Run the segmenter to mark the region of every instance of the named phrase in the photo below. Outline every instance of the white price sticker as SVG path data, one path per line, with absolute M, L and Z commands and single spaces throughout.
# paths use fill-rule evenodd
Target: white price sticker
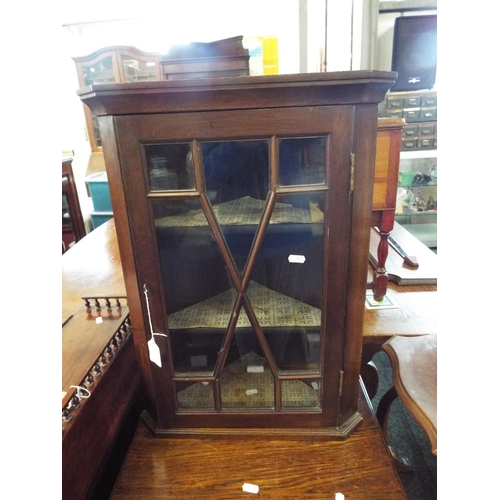
M 248 483 L 244 483 L 242 487 L 243 491 L 250 493 L 257 494 L 259 491 L 259 486 L 257 485 L 252 484 Z
M 288 259 L 289 263 L 304 263 L 306 259 L 304 255 L 295 255 L 291 254 L 293 255 L 289 255 Z

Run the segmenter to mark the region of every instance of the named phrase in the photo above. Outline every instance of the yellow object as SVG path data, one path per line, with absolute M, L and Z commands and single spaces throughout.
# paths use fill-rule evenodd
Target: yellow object
M 278 38 L 272 38 L 260 37 L 262 45 L 263 65 L 263 73 L 266 75 L 275 74 L 279 74 L 278 55 Z

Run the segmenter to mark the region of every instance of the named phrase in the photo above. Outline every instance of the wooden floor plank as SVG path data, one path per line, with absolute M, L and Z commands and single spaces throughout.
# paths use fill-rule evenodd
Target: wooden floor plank
M 360 394 L 360 410 L 364 418 L 359 428 L 345 441 L 283 440 L 270 440 L 242 438 L 210 438 L 202 439 L 180 438 L 154 438 L 143 422 L 139 426 L 111 496 L 111 500 L 144 500 L 167 499 L 233 500 L 240 498 L 297 499 L 334 499 L 337 492 L 343 493 L 348 500 L 378 499 L 383 500 L 398 500 L 407 498 L 382 439 L 379 429 L 364 396 Z M 244 483 L 259 485 L 259 494 L 246 493 L 241 489 Z

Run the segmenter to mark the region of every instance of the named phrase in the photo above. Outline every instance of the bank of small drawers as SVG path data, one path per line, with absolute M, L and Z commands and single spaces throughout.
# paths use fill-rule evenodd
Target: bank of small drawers
M 386 98 L 379 107 L 379 117 L 402 118 L 406 121 L 403 129 L 401 151 L 414 150 L 437 149 L 437 92 L 431 91 L 416 91 L 414 92 L 406 92 L 388 93 Z

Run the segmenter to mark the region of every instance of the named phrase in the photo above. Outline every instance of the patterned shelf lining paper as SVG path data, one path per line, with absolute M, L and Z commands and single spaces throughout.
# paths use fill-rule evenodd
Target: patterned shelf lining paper
M 228 202 L 213 206 L 214 214 L 221 225 L 259 225 L 266 202 L 263 200 L 258 200 L 247 196 L 242 198 Z M 309 209 L 297 208 L 288 204 L 280 203 L 276 204 L 269 224 L 297 223 L 305 223 L 310 224 L 323 223 L 324 216 L 320 209 L 315 205 L 311 203 Z M 161 217 L 155 221 L 156 227 L 196 227 L 205 226 L 209 225 L 202 209 L 197 209 L 181 214 L 170 216 Z
M 247 291 L 247 295 L 260 325 L 262 328 L 275 326 L 286 327 L 319 327 L 321 323 L 321 313 L 320 309 L 309 305 L 254 282 L 250 281 Z M 230 289 L 199 303 L 172 314 L 168 317 L 170 329 L 199 328 L 227 328 L 236 297 L 236 289 Z M 241 309 L 236 327 L 250 327 L 251 324 L 245 311 Z

